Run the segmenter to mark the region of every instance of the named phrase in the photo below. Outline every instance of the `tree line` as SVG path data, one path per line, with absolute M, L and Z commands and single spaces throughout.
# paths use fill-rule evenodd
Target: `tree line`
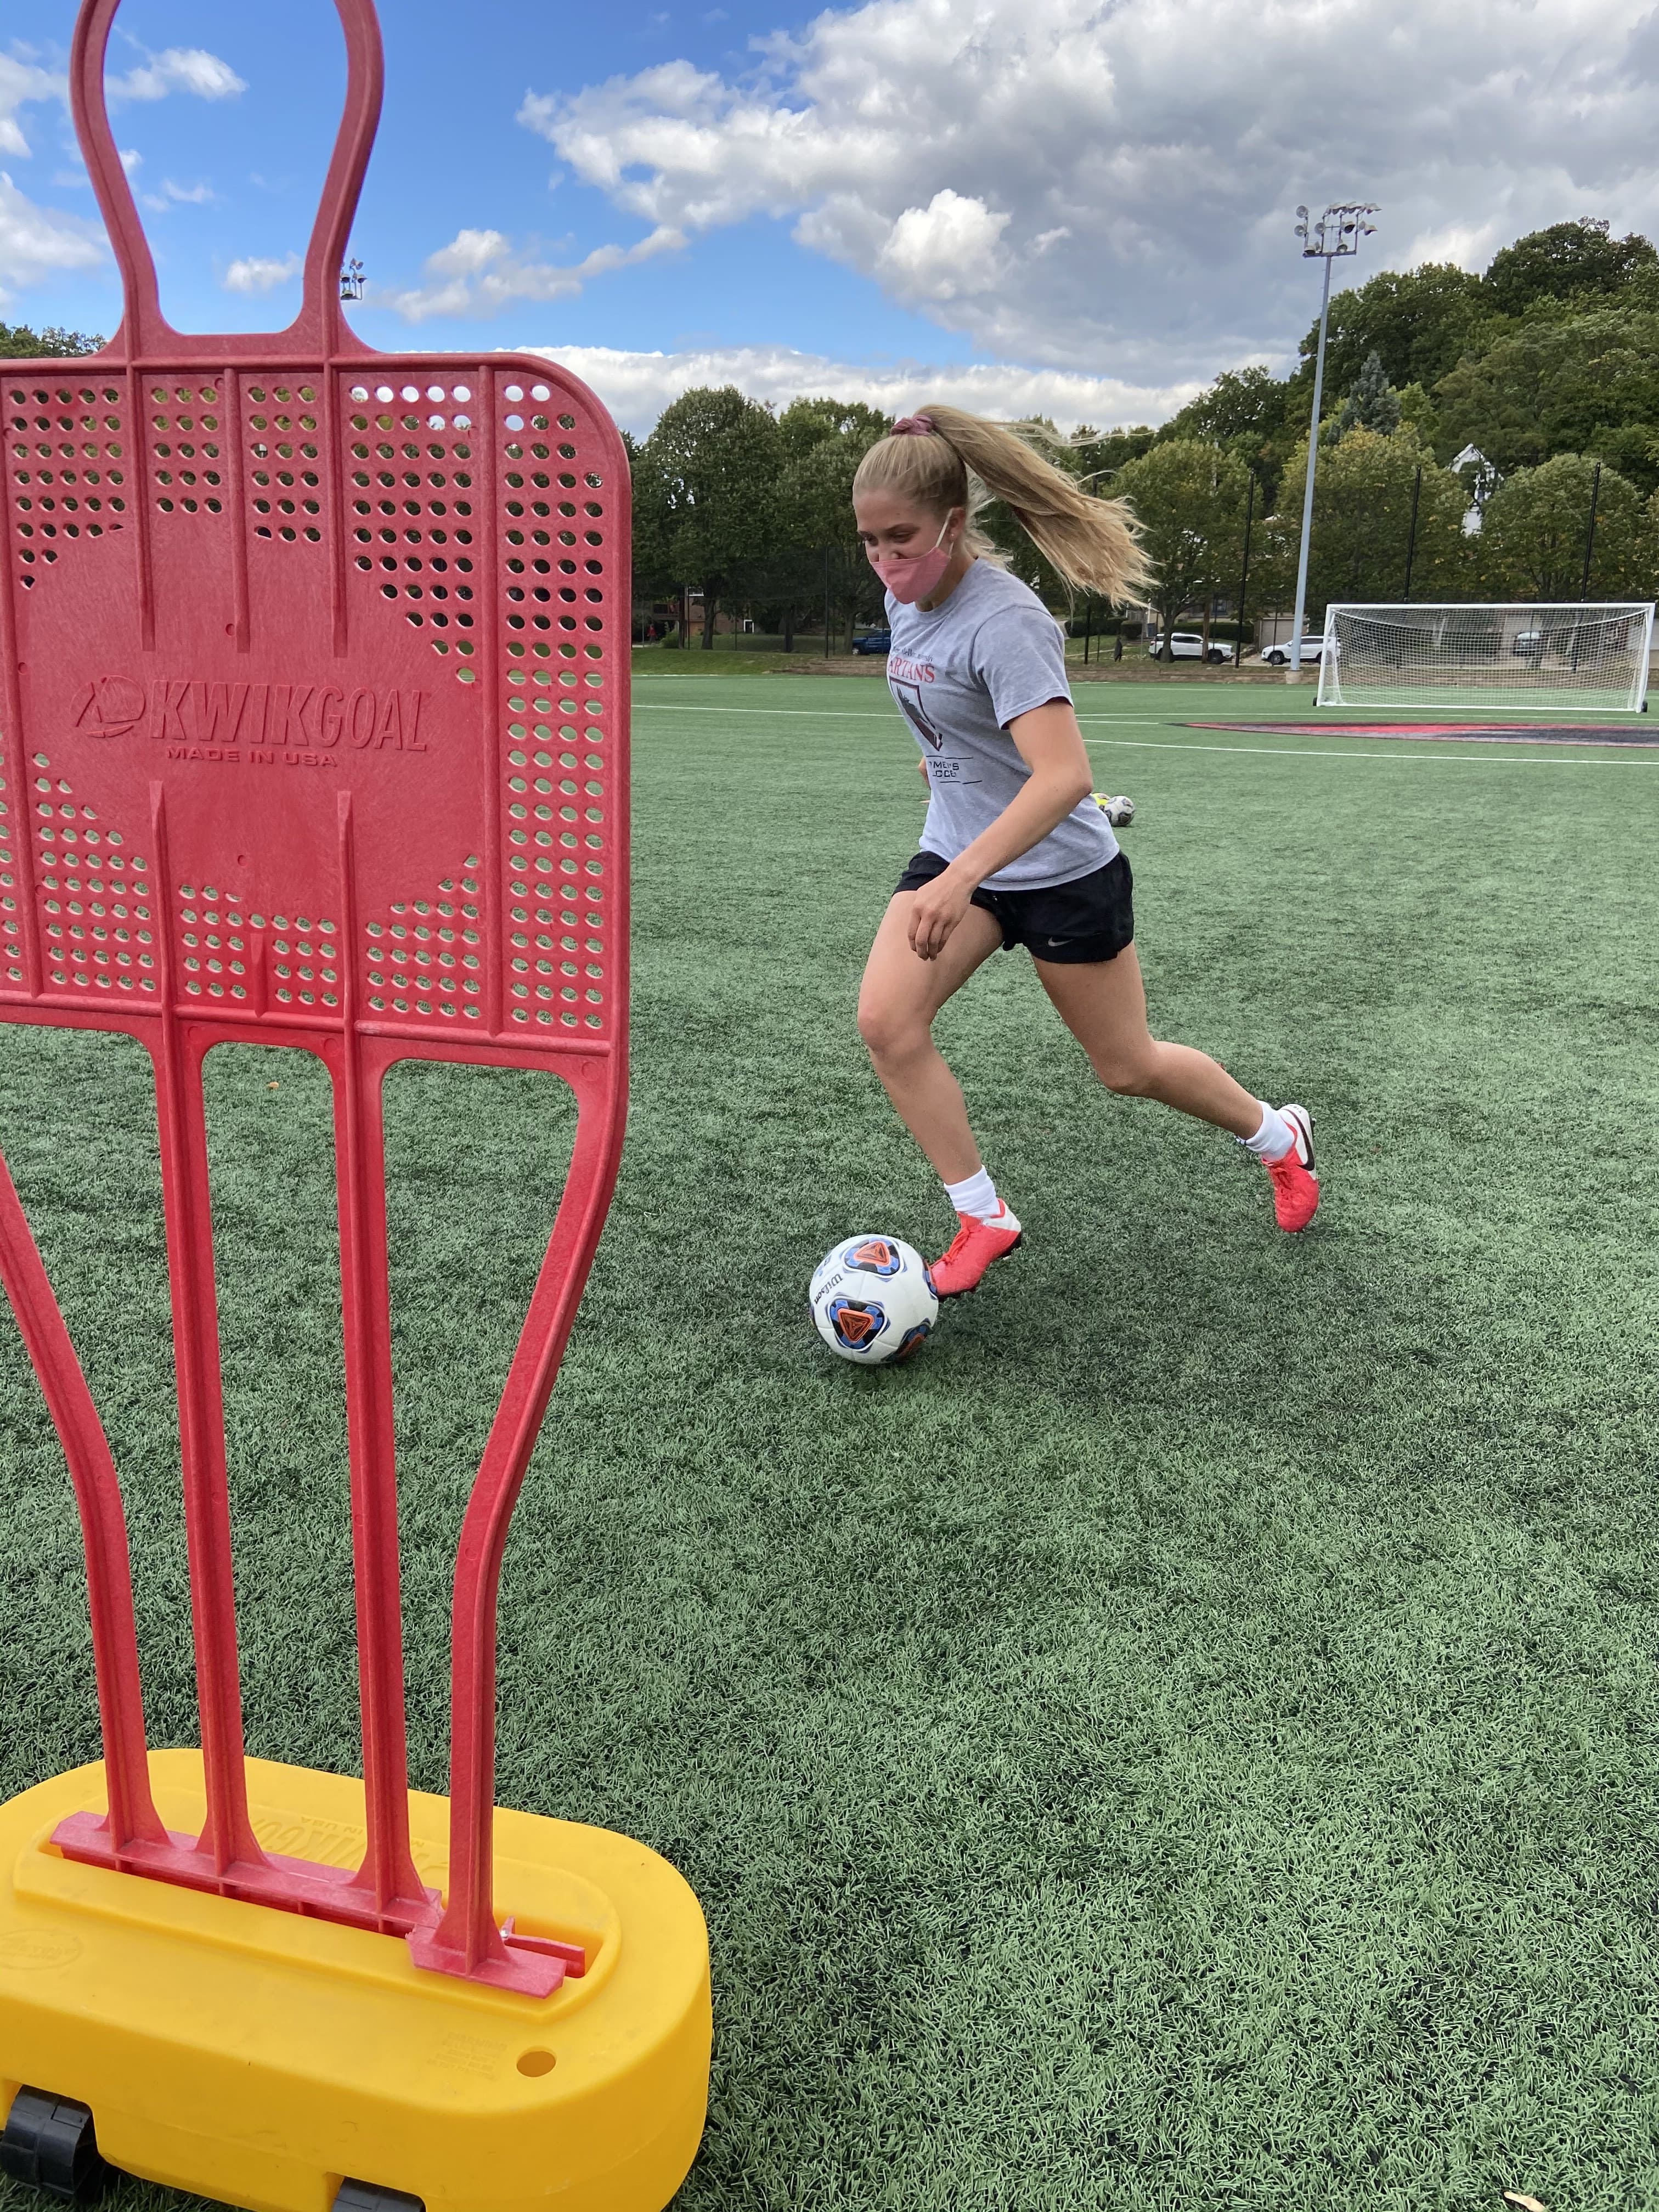
M 25 325 L 9 325 L 0 320 L 0 359 L 77 358 L 99 350 L 106 342 L 102 337 L 48 325 L 38 331 Z
M 1500 250 L 1479 276 L 1447 264 L 1382 274 L 1332 298 L 1310 563 L 1309 609 L 1316 622 L 1330 599 L 1650 599 L 1659 586 L 1659 252 L 1644 236 L 1613 237 L 1606 222 L 1583 218 L 1529 234 Z M 1091 447 L 1088 465 L 1137 501 L 1153 553 L 1170 564 L 1164 599 L 1237 590 L 1244 530 L 1222 520 L 1254 500 L 1258 525 L 1250 597 L 1258 607 L 1289 605 L 1299 544 L 1317 334 L 1316 321 L 1302 341 L 1297 368 L 1281 380 L 1259 366 L 1225 374 L 1162 427 L 1113 431 Z
M 1480 275 L 1443 264 L 1380 275 L 1332 299 L 1310 566 L 1309 615 L 1316 623 L 1328 600 L 1649 599 L 1659 589 L 1659 253 L 1648 240 L 1584 218 L 1530 234 L 1500 250 Z M 879 619 L 880 599 L 853 532 L 849 486 L 863 451 L 890 426 L 877 410 L 826 398 L 799 399 L 777 414 L 730 387 L 688 392 L 630 451 L 635 477 L 635 599 L 686 606 L 699 592 L 701 642 L 710 643 L 721 607 L 793 642 L 796 631 Z M 1225 373 L 1164 425 L 1081 430 L 1052 446 L 1055 458 L 1103 495 L 1129 498 L 1160 577 L 1151 604 L 1163 632 L 1222 603 L 1236 614 L 1243 580 L 1247 613 L 1291 605 L 1299 542 L 1317 331 L 1313 325 L 1287 377 L 1258 365 Z M 994 506 L 981 519 L 1011 563 L 1057 610 L 1068 596 L 1023 536 Z
M 1531 233 L 1500 250 L 1480 275 L 1440 263 L 1379 275 L 1332 298 L 1310 565 L 1309 614 L 1316 623 L 1328 600 L 1644 599 L 1659 591 L 1659 252 L 1648 239 L 1585 218 Z M 635 482 L 635 605 L 662 610 L 685 641 L 710 645 L 721 611 L 793 643 L 802 630 L 844 637 L 881 616 L 882 596 L 855 538 L 849 495 L 857 464 L 890 420 L 865 404 L 805 397 L 777 411 L 730 387 L 690 390 L 667 407 L 647 438 L 626 440 Z M 1258 365 L 1225 373 L 1164 425 L 1082 429 L 1050 445 L 1055 458 L 1101 495 L 1127 496 L 1139 518 L 1158 577 L 1152 607 L 1162 632 L 1223 605 L 1234 613 L 1290 606 L 1308 458 L 1316 323 L 1285 378 Z M 1058 611 L 1068 595 L 1010 518 L 993 506 L 980 519 L 1015 568 Z M 0 325 L 0 357 L 82 354 L 102 342 L 82 333 Z
M 670 404 L 643 442 L 627 439 L 635 483 L 635 605 L 671 603 L 680 609 L 681 634 L 689 642 L 690 594 L 699 592 L 702 643 L 710 646 L 719 611 L 750 610 L 759 627 L 780 635 L 792 650 L 797 630 L 816 618 L 833 632 L 880 615 L 882 595 L 857 544 L 851 505 L 852 478 L 866 451 L 890 428 L 890 418 L 870 406 L 825 398 L 799 398 L 778 413 L 730 387 L 693 389 Z

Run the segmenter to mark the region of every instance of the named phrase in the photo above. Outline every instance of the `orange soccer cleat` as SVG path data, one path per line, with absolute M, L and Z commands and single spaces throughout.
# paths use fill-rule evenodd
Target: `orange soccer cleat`
M 1293 1131 L 1293 1146 L 1279 1160 L 1264 1162 L 1273 1186 L 1276 1218 L 1280 1229 L 1291 1234 L 1304 1229 L 1311 1221 L 1319 1204 L 1320 1191 L 1312 1139 L 1312 1117 L 1304 1108 L 1292 1103 L 1278 1109 Z
M 977 1286 L 991 1265 L 1019 1244 L 1023 1232 L 1018 1220 L 1011 1213 L 1005 1201 L 1000 1203 L 997 1215 L 983 1220 L 967 1215 L 958 1215 L 961 1226 L 958 1233 L 930 1271 L 936 1293 L 940 1299 L 969 1291 Z

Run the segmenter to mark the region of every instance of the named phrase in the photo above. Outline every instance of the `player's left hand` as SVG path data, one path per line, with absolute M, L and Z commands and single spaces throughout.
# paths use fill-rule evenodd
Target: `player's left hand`
M 927 961 L 939 954 L 967 911 L 971 900 L 973 884 L 957 880 L 949 870 L 923 885 L 913 894 L 909 923 L 909 942 L 918 957 Z

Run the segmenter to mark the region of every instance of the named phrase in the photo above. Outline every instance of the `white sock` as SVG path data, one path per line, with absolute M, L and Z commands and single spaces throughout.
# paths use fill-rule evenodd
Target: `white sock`
M 945 1188 L 952 1206 L 958 1215 L 987 1221 L 998 1214 L 1000 1202 L 994 1185 L 988 1172 L 982 1167 L 973 1175 L 957 1182 L 945 1182 Z
M 1292 1149 L 1295 1143 L 1295 1132 L 1284 1116 L 1265 1102 L 1258 1102 L 1261 1105 L 1262 1121 L 1255 1135 L 1239 1140 L 1255 1156 L 1265 1162 L 1279 1160 Z

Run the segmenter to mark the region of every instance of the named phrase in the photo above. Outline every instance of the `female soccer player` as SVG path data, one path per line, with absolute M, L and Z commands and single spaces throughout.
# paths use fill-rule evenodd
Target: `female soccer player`
M 1255 1098 L 1204 1053 L 1151 1036 L 1133 933 L 1130 866 L 1091 792 L 1092 775 L 1066 679 L 1063 633 L 1034 592 L 997 563 L 974 524 L 969 472 L 988 496 L 1003 500 L 1054 569 L 1072 586 L 1121 600 L 1146 574 L 1126 507 L 1091 497 L 1008 428 L 943 405 L 902 420 L 862 459 L 853 489 L 859 536 L 888 593 L 890 688 L 918 738 L 930 798 L 920 850 L 901 877 L 868 957 L 859 1005 L 859 1029 L 890 1100 L 942 1180 L 961 1227 L 933 1272 L 941 1297 L 970 1291 L 1021 1238 L 1021 1224 L 985 1170 L 959 1086 L 931 1037 L 937 1012 L 997 948 L 1027 947 L 1046 993 L 1107 1087 L 1121 1095 L 1152 1097 L 1231 1132 L 1266 1164 L 1281 1229 L 1305 1229 L 1318 1203 L 1310 1115 L 1297 1104 L 1277 1109 Z

